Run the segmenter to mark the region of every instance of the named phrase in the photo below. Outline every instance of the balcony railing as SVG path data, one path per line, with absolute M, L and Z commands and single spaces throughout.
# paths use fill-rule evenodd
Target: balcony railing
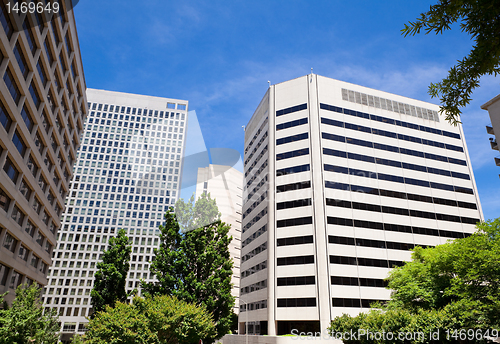
M 495 135 L 494 132 L 493 127 L 488 125 L 487 124 L 486 129 L 487 133 L 491 135 Z

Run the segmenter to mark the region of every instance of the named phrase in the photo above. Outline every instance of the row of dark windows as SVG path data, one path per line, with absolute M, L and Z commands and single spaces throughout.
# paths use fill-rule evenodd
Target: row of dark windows
M 423 172 L 468 180 L 470 180 L 470 176 L 467 174 L 451 171 L 434 168 L 403 162 L 386 159 L 379 158 L 353 153 L 341 151 L 325 148 L 323 148 L 323 153 L 327 155 L 339 157 L 366 162 L 388 166 Z
M 438 161 L 447 162 L 463 166 L 466 166 L 466 161 L 462 160 L 434 154 L 403 148 L 398 147 L 374 142 L 351 138 L 333 134 L 326 133 L 322 133 L 322 138 L 326 139 L 355 145 L 387 151 L 413 156 L 434 160 Z
M 261 159 L 268 150 L 268 146 L 266 145 L 261 151 L 254 161 L 250 166 L 248 166 L 245 172 L 245 177 L 247 177 L 250 173 L 253 168 L 259 163 Z
M 330 244 L 337 244 L 355 246 L 359 246 L 377 248 L 391 249 L 398 250 L 402 250 L 406 251 L 414 248 L 416 245 L 409 243 L 394 242 L 377 240 L 371 239 L 358 238 L 335 236 L 328 236 L 328 240 Z M 421 245 L 416 246 L 429 247 L 433 246 Z
M 395 224 L 377 222 L 361 220 L 355 220 L 343 218 L 333 217 L 327 217 L 327 224 L 370 229 L 392 231 L 397 232 L 418 234 L 442 237 L 453 238 L 463 238 L 471 235 L 467 233 L 446 230 L 440 230 L 428 228 L 417 227 Z
M 335 276 L 331 276 L 331 285 L 343 285 L 356 286 L 375 287 L 386 288 L 388 283 L 384 279 L 380 279 L 365 278 L 355 277 Z
M 266 279 L 250 285 L 240 288 L 240 294 L 242 295 L 246 294 L 263 289 L 267 288 L 267 279 Z
M 242 214 L 242 218 L 245 219 L 257 206 L 261 204 L 262 201 L 266 200 L 267 196 L 267 191 L 265 191 L 250 207 L 246 209 L 244 213 Z
M 303 104 L 291 107 L 276 111 L 276 117 L 287 114 L 303 110 L 307 109 L 307 103 L 305 103 Z
M 460 139 L 460 135 L 458 134 L 446 131 L 423 126 L 407 122 L 392 119 L 376 115 L 359 112 L 354 110 L 346 109 L 321 103 L 319 108 L 335 112 L 346 114 L 357 117 L 359 117 L 385 123 L 413 129 L 427 132 L 439 135 Z
M 310 181 L 303 181 L 305 182 L 300 182 L 282 185 L 277 186 L 276 191 L 277 192 L 285 192 L 290 191 L 304 189 L 312 187 Z
M 277 161 L 290 158 L 307 155 L 309 154 L 309 148 L 305 148 L 297 150 L 296 150 L 279 154 L 276 155 L 276 159 Z
M 303 118 L 301 119 L 300 119 L 276 125 L 276 131 L 277 131 L 293 127 L 306 124 L 308 123 L 308 118 Z
M 456 151 L 463 152 L 463 148 L 459 146 L 452 145 L 430 140 L 424 139 L 417 137 L 400 134 L 379 129 L 372 128 L 350 123 L 333 120 L 325 118 L 321 118 L 321 122 L 325 124 L 363 132 L 370 133 L 377 135 L 418 143 L 435 147 L 444 148 L 450 150 Z
M 260 174 L 268 165 L 268 160 L 266 159 L 255 173 L 246 184 L 247 188 L 252 184 L 254 180 L 258 178 Z
M 293 237 L 281 238 L 277 239 L 277 246 L 289 246 L 294 245 L 309 244 L 313 243 L 313 238 L 312 234 L 307 236 L 301 236 Z
M 289 167 L 281 169 L 276 170 L 276 175 L 277 177 L 285 175 L 303 172 L 311 170 L 310 169 L 310 165 L 308 164 L 304 164 L 306 165 L 302 165 L 291 167 Z
M 332 199 L 326 198 L 326 205 L 331 206 L 362 210 L 385 213 L 402 215 L 407 216 L 438 220 L 471 224 L 475 224 L 480 221 L 479 219 L 466 217 L 462 217 L 454 215 L 436 213 L 417 210 L 384 206 L 341 200 Z
M 365 258 L 359 257 L 354 257 L 340 256 L 330 255 L 330 264 L 355 265 L 371 267 L 390 268 L 401 266 L 403 266 L 405 262 L 401 261 L 397 261 L 382 259 Z
M 301 133 L 303 134 L 298 134 L 282 138 L 276 140 L 276 145 L 280 145 L 303 140 L 308 139 L 308 133 Z
M 258 136 L 262 131 L 268 122 L 268 120 L 267 116 L 265 120 L 262 124 L 247 146 L 245 148 L 245 154 L 247 153 L 249 149 L 253 144 L 257 138 Z
M 254 240 L 266 232 L 267 232 L 267 225 L 265 225 L 253 233 L 246 239 L 243 241 L 242 242 L 242 248 L 246 247 L 249 244 Z
M 257 264 L 246 270 L 241 272 L 241 278 L 244 278 L 253 274 L 259 271 L 263 270 L 267 268 L 267 261 L 263 261 L 263 262 Z
M 394 191 L 356 185 L 339 183 L 335 182 L 325 181 L 325 187 L 328 188 L 363 193 L 382 196 L 416 201 L 443 205 L 452 206 L 470 209 L 477 209 L 476 204 L 472 203 L 465 202 L 447 199 L 433 197 L 402 192 Z
M 277 227 L 279 228 L 286 227 L 303 225 L 312 224 L 312 215 L 308 217 L 294 218 L 290 219 L 280 220 L 277 221 Z
M 248 193 L 248 195 L 246 199 L 246 201 L 250 200 L 260 189 L 266 183 L 268 179 L 267 174 L 266 175 L 255 187 L 254 187 L 252 191 Z
M 455 186 L 447 184 L 438 183 L 392 175 L 385 174 L 362 170 L 326 164 L 324 166 L 324 170 L 329 172 L 333 172 L 358 176 L 368 178 L 383 180 L 400 183 L 432 188 L 437 189 L 468 194 L 474 194 L 472 189 L 459 186 Z
M 262 252 L 266 250 L 267 250 L 267 242 L 264 242 L 264 243 L 254 249 L 241 257 L 241 261 L 244 262 L 252 258 Z
M 308 255 L 306 256 L 297 256 L 285 257 L 277 258 L 277 266 L 294 265 L 314 264 L 314 256 L 312 255 Z
M 253 150 L 252 153 L 250 153 L 248 157 L 245 161 L 245 165 L 249 162 L 258 149 L 267 137 L 268 136 L 268 132 L 266 131 L 262 137 L 259 142 Z
M 277 286 L 288 286 L 307 285 L 314 285 L 315 283 L 315 276 L 295 276 L 293 277 L 283 277 L 277 278 Z
M 242 228 L 242 233 L 246 232 L 249 228 L 267 214 L 267 207 L 265 207 L 260 213 L 256 214 L 257 215 Z
M 377 302 L 382 304 L 386 301 L 382 300 L 368 299 L 362 299 L 340 298 L 332 298 L 332 307 L 338 307 L 359 308 L 370 308 L 371 304 L 375 303 Z
M 316 307 L 316 298 L 278 298 L 277 301 L 277 307 Z
M 277 210 L 279 210 L 293 208 L 308 206 L 312 205 L 311 197 L 307 199 L 302 199 L 298 200 L 288 201 L 277 203 Z

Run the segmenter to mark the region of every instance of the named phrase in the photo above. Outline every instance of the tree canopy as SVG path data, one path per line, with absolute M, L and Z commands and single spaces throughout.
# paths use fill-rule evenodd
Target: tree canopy
M 46 310 L 44 315 L 44 310 L 40 301 L 40 296 L 41 290 L 34 282 L 31 286 L 21 285 L 16 290 L 16 296 L 12 303 L 12 306 L 5 309 L 0 309 L 0 344 L 27 343 L 42 344 L 54 344 L 58 342 L 58 332 L 60 328 L 57 315 L 55 310 Z
M 94 313 L 100 311 L 104 310 L 106 305 L 114 306 L 116 301 L 124 302 L 127 298 L 126 288 L 126 280 L 130 266 L 129 263 L 131 251 L 131 246 L 127 237 L 124 229 L 120 229 L 116 237 L 110 238 L 108 248 L 103 254 L 102 262 L 97 263 L 97 271 L 95 274 L 94 286 L 91 292 L 91 302 Z
M 170 207 L 165 216 L 165 225 L 160 227 L 160 246 L 155 251 L 155 258 L 150 267 L 150 271 L 155 274 L 158 282 L 142 283 L 143 290 L 152 295 L 172 295 L 181 300 L 203 306 L 212 314 L 216 327 L 216 335 L 204 340 L 210 342 L 221 337 L 229 332 L 232 321 L 232 311 L 234 304 L 234 298 L 231 294 L 231 281 L 233 262 L 229 253 L 229 244 L 233 238 L 228 235 L 230 226 L 220 221 L 220 216 L 215 202 L 209 195 L 203 194 L 195 203 L 193 196 L 188 203 L 180 199 L 176 205 L 176 212 Z M 183 231 L 179 223 L 182 223 Z
M 113 308 L 107 305 L 105 311 L 97 312 L 94 318 L 89 321 L 88 330 L 84 337 L 86 344 L 130 344 L 141 343 L 160 344 L 164 343 L 173 344 L 189 344 L 196 343 L 200 339 L 214 336 L 215 326 L 209 313 L 202 307 L 196 306 L 166 295 L 142 298 L 136 296 L 131 304 L 117 302 Z
M 475 42 L 470 53 L 449 70 L 448 76 L 438 83 L 431 83 L 429 87 L 429 94 L 433 97 L 440 97 L 441 105 L 440 112 L 446 115 L 446 120 L 455 125 L 460 121 L 461 109 L 471 102 L 472 91 L 479 86 L 480 77 L 484 75 L 492 75 L 497 76 L 500 72 L 500 0 L 439 0 L 438 4 L 430 6 L 429 11 L 423 13 L 413 22 L 404 25 L 401 33 L 405 36 L 419 34 L 423 29 L 426 34 L 433 32 L 439 34 L 446 30 L 450 30 L 453 23 L 459 22 L 461 30 L 469 34 Z
M 440 330 L 440 337 L 443 343 L 457 342 L 457 338 L 451 337 L 446 341 L 446 331 L 452 335 L 454 330 L 471 329 L 475 331 L 474 342 L 486 341 L 482 339 L 478 340 L 477 333 L 485 334 L 487 330 L 500 329 L 500 219 L 479 224 L 477 232 L 466 238 L 458 239 L 443 245 L 425 249 L 417 247 L 412 254 L 412 261 L 391 271 L 388 278 L 388 288 L 393 290 L 390 301 L 385 305 L 354 317 L 346 315 L 334 319 L 330 329 L 335 332 L 365 329 L 374 332 L 380 331 L 405 332 L 422 331 L 426 334 Z M 347 343 L 374 343 L 378 341 L 343 341 Z M 428 337 L 424 343 L 430 342 Z

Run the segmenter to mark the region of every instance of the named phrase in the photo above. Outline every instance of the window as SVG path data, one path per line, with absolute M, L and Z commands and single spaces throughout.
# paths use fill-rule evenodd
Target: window
M 11 234 L 7 232 L 5 235 L 3 245 L 3 247 L 12 252 L 14 252 L 17 245 L 18 240 L 15 239 Z
M 287 114 L 303 110 L 307 109 L 307 103 L 305 103 L 303 104 L 291 107 L 276 111 L 276 117 Z
M 28 75 L 29 71 L 27 64 L 21 49 L 18 42 L 16 44 L 13 50 L 15 56 L 20 69 L 25 79 Z
M 0 122 L 6 131 L 9 131 L 10 127 L 10 125 L 12 122 L 11 118 L 8 113 L 2 102 L 0 102 Z
M 13 136 L 12 140 L 15 146 L 22 157 L 24 157 L 27 147 L 25 143 L 23 141 L 18 131 L 16 130 Z
M 26 126 L 30 132 L 32 131 L 34 124 L 34 122 L 31 116 L 25 106 L 23 106 L 21 113 L 23 119 Z
M 29 91 L 31 95 L 31 96 L 36 108 L 38 109 L 40 105 L 41 101 L 38 92 L 34 86 L 33 82 L 30 84 Z
M 19 188 L 20 192 L 25 198 L 28 202 L 31 195 L 32 191 L 30 187 L 28 185 L 25 179 L 23 179 L 21 183 Z
M 23 245 L 21 245 L 19 249 L 18 256 L 21 259 L 25 261 L 27 261 L 29 253 L 29 250 Z
M 34 237 L 34 235 L 36 228 L 34 224 L 29 220 L 28 220 L 26 225 L 25 228 L 25 232 L 32 237 Z
M 5 172 L 13 182 L 15 184 L 16 184 L 19 173 L 18 171 L 9 157 L 7 157 L 3 168 Z
M 12 213 L 11 216 L 12 219 L 21 226 L 24 220 L 25 216 L 23 212 L 21 211 L 17 205 L 15 205 Z
M 27 40 L 31 50 L 32 54 L 34 55 L 36 51 L 37 47 L 35 41 L 35 39 L 31 30 L 29 27 L 29 24 L 28 17 L 26 17 L 23 23 L 23 28 L 26 39 Z
M 35 268 L 39 267 L 38 266 L 38 264 L 40 260 L 40 258 L 35 255 L 32 255 L 32 256 L 30 264 L 32 266 Z
M 314 285 L 315 283 L 315 276 L 295 276 L 293 277 L 285 277 L 277 278 L 277 286 L 286 286 L 305 285 Z
M 7 11 L 5 7 L 3 1 L 0 7 L 1 11 L 0 12 L 0 21 L 7 36 L 10 41 L 10 39 L 14 31 Z
M 5 73 L 4 75 L 4 79 L 6 86 L 8 89 L 15 103 L 18 104 L 19 101 L 21 97 L 21 94 L 19 89 L 16 83 L 10 68 L 8 68 Z
M 47 79 L 45 71 L 43 69 L 40 64 L 40 61 L 38 61 L 37 64 L 37 68 L 40 78 L 42 82 L 42 84 L 45 88 L 47 81 Z
M 7 194 L 1 189 L 0 190 L 0 208 L 1 208 L 6 212 L 7 212 L 11 201 Z
M 286 299 L 277 299 L 277 307 L 316 307 L 316 298 L 288 298 Z
M 314 262 L 314 257 L 313 255 L 310 255 L 306 256 L 297 256 L 287 257 L 277 258 L 277 265 L 279 266 L 290 265 L 294 265 L 313 264 Z

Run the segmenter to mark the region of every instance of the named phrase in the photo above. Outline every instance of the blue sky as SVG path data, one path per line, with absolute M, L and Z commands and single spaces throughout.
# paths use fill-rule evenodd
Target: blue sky
M 427 10 L 434 1 L 355 1 L 303 1 L 299 0 L 273 1 L 178 1 L 150 0 L 146 1 L 84 0 L 75 5 L 75 13 L 87 87 L 189 100 L 189 110 L 195 110 L 207 148 L 231 148 L 243 152 L 243 126 L 247 123 L 268 87 L 268 79 L 274 84 L 310 73 L 311 66 L 317 74 L 439 104 L 427 94 L 428 83 L 440 81 L 452 65 L 468 53 L 472 45 L 471 40 L 458 26 L 442 35 L 422 35 L 404 38 L 400 33 L 405 23 Z M 499 152 L 491 150 L 485 128 L 490 122 L 488 114 L 479 107 L 500 92 L 500 78 L 483 77 L 481 87 L 474 92 L 472 102 L 463 112 L 462 120 L 485 218 L 490 219 L 500 217 L 500 167 L 495 166 L 493 159 Z

